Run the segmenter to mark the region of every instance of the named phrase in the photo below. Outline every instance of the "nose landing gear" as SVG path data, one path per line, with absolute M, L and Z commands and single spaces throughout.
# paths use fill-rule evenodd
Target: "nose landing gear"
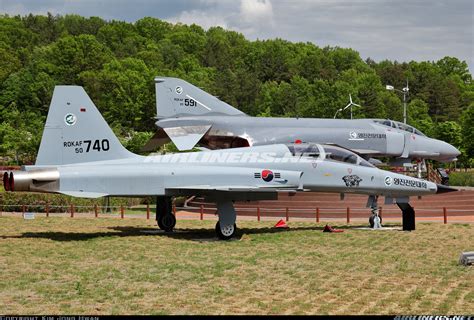
M 383 217 L 379 216 L 379 209 L 376 207 L 372 207 L 371 209 L 372 213 L 371 217 L 369 219 L 370 228 L 377 229 L 381 228 L 382 218 Z
M 367 207 L 370 207 L 372 215 L 369 219 L 369 223 L 371 228 L 376 229 L 381 228 L 382 219 L 379 215 L 379 211 L 377 202 L 378 200 L 378 196 L 369 196 L 367 204 Z

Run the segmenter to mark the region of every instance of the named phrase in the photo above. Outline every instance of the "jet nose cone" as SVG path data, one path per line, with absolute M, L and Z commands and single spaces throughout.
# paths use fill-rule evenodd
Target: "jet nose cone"
M 442 159 L 452 160 L 457 159 L 455 158 L 461 154 L 461 153 L 457 148 L 450 144 L 445 142 L 443 142 L 440 149 L 440 155 Z
M 454 192 L 458 191 L 458 189 L 457 189 L 443 185 L 439 184 L 437 184 L 437 194 L 443 193 Z

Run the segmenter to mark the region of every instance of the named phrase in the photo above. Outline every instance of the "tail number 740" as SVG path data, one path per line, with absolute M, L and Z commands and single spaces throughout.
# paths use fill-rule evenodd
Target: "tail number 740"
M 78 148 L 75 148 L 75 152 L 78 153 L 87 153 L 93 151 L 101 152 L 101 151 L 105 152 L 109 150 L 110 149 L 110 145 L 108 139 L 104 139 L 100 140 L 83 140 L 83 144 L 81 144 L 82 146 Z

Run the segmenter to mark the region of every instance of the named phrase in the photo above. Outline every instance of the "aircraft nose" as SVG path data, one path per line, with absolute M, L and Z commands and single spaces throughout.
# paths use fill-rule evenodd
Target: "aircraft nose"
M 444 159 L 454 159 L 462 153 L 457 149 L 457 148 L 450 144 L 443 141 L 441 141 L 442 143 L 440 147 L 440 156 Z
M 438 184 L 437 185 L 437 194 L 444 193 L 460 191 L 458 189 L 452 188 L 444 185 Z

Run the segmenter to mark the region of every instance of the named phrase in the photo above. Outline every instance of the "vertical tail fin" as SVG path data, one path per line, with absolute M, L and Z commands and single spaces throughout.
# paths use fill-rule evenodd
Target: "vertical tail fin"
M 55 86 L 37 158 L 36 165 L 56 165 L 128 158 L 137 157 L 123 147 L 96 107 L 83 88 L 79 86 Z
M 155 81 L 157 112 L 158 118 L 164 118 L 186 116 L 198 116 L 214 114 L 215 115 L 245 115 L 244 113 L 193 85 L 181 79 L 166 77 L 156 77 Z

